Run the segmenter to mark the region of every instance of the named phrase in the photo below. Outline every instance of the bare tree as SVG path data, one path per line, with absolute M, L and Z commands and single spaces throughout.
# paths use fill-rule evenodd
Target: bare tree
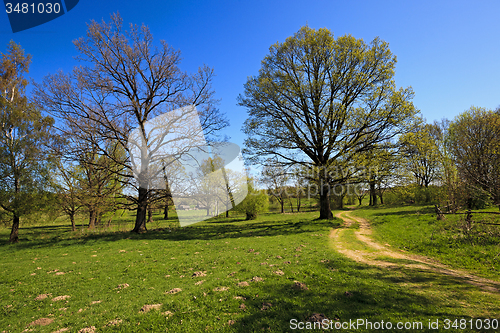
M 130 25 L 128 30 L 123 29 L 120 14 L 112 14 L 110 23 L 92 21 L 88 26 L 87 35 L 73 42 L 80 54 L 78 59 L 87 65 L 75 68 L 70 74 L 60 73 L 46 77 L 43 84 L 37 86 L 35 94 L 40 104 L 59 118 L 70 120 L 83 118 L 89 121 L 77 125 L 80 132 L 86 133 L 97 127 L 101 141 L 111 141 L 126 152 L 126 159 L 117 159 L 102 145 L 97 145 L 98 154 L 109 158 L 122 167 L 114 171 L 125 184 L 137 190 L 137 196 L 127 196 L 137 207 L 137 211 L 134 232 L 146 231 L 146 213 L 153 189 L 144 178 L 152 175 L 145 164 L 141 164 L 137 182 L 133 177 L 137 166 L 132 162 L 130 148 L 127 143 L 135 128 L 142 138 L 142 146 L 147 148 L 143 154 L 154 154 L 160 146 L 173 144 L 167 140 L 168 129 L 160 136 L 150 135 L 147 123 L 153 119 L 167 112 L 190 105 L 196 106 L 203 134 L 209 139 L 214 138 L 217 131 L 228 125 L 227 121 L 215 106 L 214 92 L 211 86 L 214 71 L 205 65 L 192 75 L 179 70 L 180 53 L 163 41 L 159 47 L 154 47 L 152 35 L 146 26 Z M 155 171 L 161 175 L 161 168 Z M 171 119 L 171 124 L 175 124 L 175 119 Z
M 80 211 L 83 206 L 83 190 L 81 186 L 81 180 L 80 175 L 81 171 L 77 166 L 65 164 L 61 161 L 57 161 L 56 169 L 52 176 L 53 187 L 57 192 L 60 206 L 64 212 L 70 219 L 72 227 L 72 231 L 76 231 L 75 215 Z
M 267 186 L 268 194 L 272 196 L 279 202 L 280 206 L 280 211 L 283 215 L 285 201 L 288 197 L 287 192 L 287 183 L 289 179 L 289 176 L 284 169 L 275 165 L 269 164 L 264 167 L 260 181 Z

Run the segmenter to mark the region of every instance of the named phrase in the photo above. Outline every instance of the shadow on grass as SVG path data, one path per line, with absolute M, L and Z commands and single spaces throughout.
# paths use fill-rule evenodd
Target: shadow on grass
M 356 210 L 370 212 L 370 216 L 407 216 L 414 215 L 435 214 L 435 211 L 433 207 L 428 205 L 407 205 L 402 207 L 408 207 L 405 209 L 401 209 L 402 206 L 381 205 L 379 206 L 365 206 L 357 208 Z M 396 210 L 391 211 L 392 207 Z
M 442 298 L 430 292 L 426 294 L 418 293 L 403 285 L 409 283 L 430 282 L 448 288 L 460 286 L 460 281 L 446 276 L 415 271 L 405 271 L 406 275 L 398 277 L 399 272 L 352 263 L 344 263 L 340 269 L 349 274 L 350 278 L 343 281 L 324 280 L 309 287 L 309 290 L 293 290 L 293 280 L 269 286 L 263 285 L 258 296 L 242 293 L 247 299 L 245 303 L 248 313 L 233 324 L 230 331 L 241 332 L 268 330 L 275 332 L 288 332 L 293 328 L 290 321 L 294 319 L 298 322 L 306 322 L 315 314 L 322 314 L 331 321 L 340 323 L 363 319 L 371 322 L 390 321 L 395 325 L 399 321 L 405 321 L 409 320 L 423 323 L 418 332 L 436 331 L 428 329 L 428 319 L 435 318 L 453 318 L 457 315 L 449 306 L 445 306 Z M 374 330 L 364 326 L 359 326 L 354 329 L 342 330 L 350 332 L 358 331 L 369 332 Z M 461 301 L 458 295 L 450 301 Z M 339 265 L 335 263 L 332 267 L 339 269 Z M 469 286 L 463 286 L 455 289 L 464 289 Z M 460 316 L 468 320 L 472 318 L 465 316 Z
M 221 220 L 208 221 L 181 228 L 180 227 L 153 229 L 154 225 L 148 225 L 149 231 L 144 233 L 138 234 L 129 231 L 92 233 L 85 229 L 85 233 L 72 232 L 70 226 L 28 227 L 20 229 L 20 242 L 16 244 L 9 244 L 7 238 L 0 239 L 0 246 L 12 246 L 19 249 L 36 248 L 50 246 L 70 246 L 76 244 L 82 244 L 99 241 L 115 241 L 124 239 L 177 241 L 184 240 L 207 240 L 248 237 L 260 237 L 306 233 L 316 231 L 320 228 L 338 228 L 342 223 L 340 219 L 324 220 L 299 219 L 295 216 L 291 215 L 290 219 L 279 215 L 280 221 L 246 221 L 241 218 L 232 218 Z

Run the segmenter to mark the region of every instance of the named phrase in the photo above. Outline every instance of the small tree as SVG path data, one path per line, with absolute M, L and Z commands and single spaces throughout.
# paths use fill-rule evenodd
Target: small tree
M 427 188 L 432 182 L 440 178 L 441 164 L 441 156 L 438 142 L 440 135 L 440 130 L 438 126 L 434 124 L 424 124 L 418 126 L 415 131 L 410 132 L 399 138 L 403 146 L 404 160 L 408 169 L 411 173 L 419 186 Z
M 256 219 L 259 213 L 267 211 L 269 206 L 269 200 L 267 194 L 262 190 L 256 190 L 250 180 L 248 182 L 248 193 L 245 199 L 239 204 L 235 207 L 235 211 L 237 211 L 246 214 L 246 220 L 251 220 Z
M 77 166 L 71 165 L 64 165 L 61 161 L 57 161 L 56 168 L 52 176 L 53 187 L 57 194 L 58 202 L 63 211 L 70 219 L 72 227 L 72 231 L 76 231 L 75 217 L 77 213 L 83 206 L 82 198 L 84 193 L 81 187 L 81 179 L 80 177 L 81 171 Z

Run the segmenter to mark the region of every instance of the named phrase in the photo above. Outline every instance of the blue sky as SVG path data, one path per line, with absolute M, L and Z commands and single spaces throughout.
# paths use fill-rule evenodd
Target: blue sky
M 73 58 L 77 53 L 71 41 L 85 34 L 87 21 L 109 19 L 110 13 L 119 11 L 126 22 L 148 25 L 156 41 L 163 39 L 182 53 L 181 69 L 193 72 L 203 63 L 213 67 L 217 76 L 213 84 L 217 98 L 221 99 L 220 108 L 230 118 L 231 126 L 226 132 L 233 142 L 241 146 L 245 137 L 240 130 L 247 111 L 235 103 L 248 76 L 257 75 L 261 61 L 268 52 L 269 46 L 292 35 L 306 24 L 313 28 L 328 28 L 337 36 L 349 34 L 369 42 L 377 36 L 389 43 L 391 51 L 397 56 L 396 83 L 399 87 L 413 86 L 415 94 L 414 103 L 429 122 L 445 117 L 451 119 L 472 105 L 495 109 L 500 103 L 500 1 L 467 2 L 461 1 L 277 1 L 188 1 L 155 1 L 151 0 L 133 1 L 115 0 L 97 1 L 81 0 L 74 9 L 61 17 L 45 24 L 19 33 L 12 34 L 6 13 L 0 12 L 0 50 L 4 52 L 8 41 L 13 40 L 34 57 L 29 75 L 36 81 L 60 69 L 67 72 L 78 63 Z

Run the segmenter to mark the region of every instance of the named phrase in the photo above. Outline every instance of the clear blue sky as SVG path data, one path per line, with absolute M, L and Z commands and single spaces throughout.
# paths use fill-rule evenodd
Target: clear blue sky
M 451 119 L 472 105 L 495 109 L 500 103 L 500 2 L 496 1 L 325 1 L 237 1 L 164 1 L 145 0 L 139 1 L 110 0 L 102 1 L 80 0 L 79 4 L 70 12 L 57 19 L 40 26 L 15 34 L 11 32 L 6 13 L 0 11 L 0 50 L 4 51 L 11 38 L 33 56 L 30 76 L 38 82 L 46 75 L 61 69 L 68 72 L 77 63 L 73 58 L 77 53 L 71 41 L 85 34 L 87 21 L 109 19 L 110 13 L 119 11 L 126 22 L 148 25 L 156 41 L 163 39 L 182 52 L 183 60 L 180 68 L 191 72 L 204 63 L 214 68 L 217 77 L 214 82 L 217 97 L 221 99 L 220 109 L 226 113 L 232 126 L 225 132 L 241 147 L 244 137 L 240 129 L 246 117 L 246 110 L 236 105 L 236 97 L 241 93 L 247 77 L 257 74 L 262 59 L 268 52 L 269 46 L 292 35 L 306 24 L 313 28 L 329 28 L 336 36 L 351 34 L 368 42 L 377 36 L 388 42 L 392 51 L 397 57 L 396 84 L 403 87 L 412 86 L 415 92 L 414 102 L 429 122 L 445 117 Z

